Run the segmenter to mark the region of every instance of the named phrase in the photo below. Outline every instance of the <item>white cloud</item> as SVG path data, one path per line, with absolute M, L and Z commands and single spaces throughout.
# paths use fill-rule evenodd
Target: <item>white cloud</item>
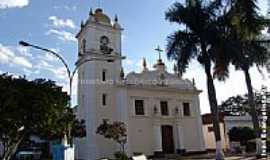
M 16 47 L 16 50 L 22 55 L 28 57 L 32 57 L 33 56 L 29 51 L 30 49 L 26 47 L 21 46 L 17 46 L 19 47 Z
M 32 68 L 32 63 L 25 57 L 16 55 L 10 48 L 14 48 L 13 47 L 9 47 L 5 46 L 0 43 L 0 63 L 5 64 L 7 64 L 12 65 L 10 64 L 18 65 L 23 67 Z
M 32 66 L 31 62 L 30 62 L 24 57 L 14 57 L 13 61 L 12 59 L 11 61 L 15 64 L 23 66 L 28 68 L 32 68 Z
M 4 64 L 7 63 L 8 63 L 9 59 L 10 59 L 8 53 L 9 52 L 4 52 L 4 48 L 0 48 L 0 63 Z
M 67 79 L 68 78 L 67 74 L 66 69 L 65 67 L 60 67 L 58 68 L 53 68 L 53 70 L 51 70 L 55 75 L 58 79 Z
M 73 29 L 77 28 L 76 27 L 76 26 L 72 19 L 62 19 L 55 16 L 51 16 L 48 18 L 51 22 L 53 27 L 58 28 L 63 28 L 67 27 Z
M 47 53 L 37 55 L 35 58 L 39 60 L 37 61 L 41 63 L 38 64 L 39 67 L 41 64 L 47 63 L 45 64 L 56 62 L 58 61 L 57 57 L 51 54 L 51 53 L 45 52 Z M 60 53 L 60 49 L 56 49 L 53 48 L 49 49 L 61 55 Z
M 130 59 L 126 59 L 125 61 L 124 59 L 124 64 L 129 65 L 133 65 L 134 63 L 135 62 Z
M 10 57 L 14 57 L 15 55 L 15 53 L 7 47 L 2 45 L 1 43 L 0 45 L 0 63 L 8 63 L 8 62 L 10 59 Z
M 76 38 L 75 38 L 74 34 L 73 34 L 70 32 L 65 31 L 63 30 L 59 31 L 59 30 L 52 29 L 50 30 L 45 34 L 48 35 L 54 35 L 59 39 L 66 42 L 67 41 L 71 41 L 76 42 Z
M 47 62 L 43 60 L 41 60 L 39 64 L 36 67 L 36 69 L 40 71 L 42 70 L 46 70 L 52 73 L 53 73 L 54 77 L 59 80 L 64 80 L 68 78 L 66 70 L 66 68 L 61 66 L 61 67 L 50 64 Z
M 11 8 L 17 8 L 15 7 L 21 8 L 26 6 L 29 5 L 29 0 L 0 0 L 0 9 Z
M 143 65 L 143 59 L 141 59 L 135 64 L 141 71 L 143 68 L 142 63 Z
M 46 61 L 52 62 L 57 61 L 57 58 L 51 54 L 50 53 L 46 53 L 45 56 L 42 56 L 42 59 Z M 60 52 L 53 50 L 54 51 L 58 53 Z

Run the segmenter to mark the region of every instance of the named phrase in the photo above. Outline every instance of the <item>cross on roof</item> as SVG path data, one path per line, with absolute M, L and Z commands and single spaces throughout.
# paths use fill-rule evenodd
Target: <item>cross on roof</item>
M 159 56 L 159 60 L 161 60 L 161 54 L 163 51 L 160 47 L 159 45 L 155 50 L 158 52 Z

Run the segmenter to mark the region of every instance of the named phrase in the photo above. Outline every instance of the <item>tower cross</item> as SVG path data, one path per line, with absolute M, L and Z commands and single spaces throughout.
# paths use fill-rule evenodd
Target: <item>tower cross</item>
M 158 52 L 159 56 L 159 60 L 161 60 L 161 54 L 163 51 L 160 47 L 159 45 L 155 50 Z

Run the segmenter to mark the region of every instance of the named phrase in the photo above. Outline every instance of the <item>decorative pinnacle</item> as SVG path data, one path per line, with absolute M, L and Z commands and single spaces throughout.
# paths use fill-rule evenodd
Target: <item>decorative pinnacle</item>
M 120 74 L 120 78 L 123 80 L 125 76 L 123 67 L 121 67 Z
M 118 16 L 116 14 L 114 20 L 116 22 L 118 22 Z
M 91 7 L 90 10 L 89 15 L 93 16 L 93 14 L 94 16 L 93 11 Z
M 85 27 L 84 26 L 84 21 L 82 19 L 81 24 L 81 28 Z
M 193 86 L 196 86 L 196 83 L 194 78 L 193 77 L 192 82 Z
M 147 71 L 148 70 L 147 65 L 146 59 L 144 57 L 142 62 L 143 70 L 143 71 Z
M 178 68 L 176 64 L 174 64 L 173 69 L 174 73 L 177 74 L 178 72 Z
M 142 64 L 144 69 L 148 67 L 147 66 L 146 59 L 144 57 L 143 60 Z

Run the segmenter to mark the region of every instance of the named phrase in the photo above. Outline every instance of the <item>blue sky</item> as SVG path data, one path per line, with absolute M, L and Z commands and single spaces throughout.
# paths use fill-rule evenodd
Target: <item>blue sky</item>
M 149 67 L 154 64 L 158 56 L 153 49 L 159 44 L 163 49 L 166 43 L 166 37 L 176 29 L 176 26 L 171 24 L 165 20 L 164 13 L 175 0 L 101 0 L 99 3 L 98 0 L 8 0 L 0 0 L 0 22 L 1 26 L 0 35 L 0 72 L 9 72 L 16 75 L 26 75 L 29 79 L 40 78 L 48 78 L 57 81 L 57 83 L 67 89 L 67 85 L 65 71 L 61 63 L 48 54 L 38 51 L 21 47 L 18 46 L 18 41 L 23 40 L 52 49 L 62 54 L 73 68 L 77 58 L 77 43 L 74 36 L 79 30 L 80 22 L 87 19 L 90 8 L 96 9 L 100 5 L 106 14 L 113 18 L 116 13 L 119 17 L 119 21 L 124 28 L 123 37 L 123 54 L 127 56 L 127 60 L 124 61 L 125 72 L 134 71 L 140 72 L 140 63 L 143 56 L 147 59 Z M 245 88 L 244 84 L 238 85 L 243 79 L 241 72 L 234 72 L 230 79 L 225 83 L 216 82 L 219 102 L 226 99 L 229 96 L 245 93 Z M 198 88 L 206 91 L 205 84 L 205 79 L 201 67 L 193 62 L 185 77 L 190 79 L 194 77 L 197 83 Z M 252 72 L 255 87 L 259 88 L 261 84 L 266 82 L 267 79 L 263 79 L 254 69 Z M 201 108 L 203 113 L 209 112 L 207 97 L 205 91 L 201 96 Z M 266 12 L 267 0 L 260 0 L 259 5 L 262 9 L 262 13 Z M 172 62 L 166 62 L 169 71 L 172 67 Z M 165 54 L 162 59 L 166 59 Z M 77 95 L 73 95 L 74 99 Z M 76 84 L 73 88 L 76 89 Z

